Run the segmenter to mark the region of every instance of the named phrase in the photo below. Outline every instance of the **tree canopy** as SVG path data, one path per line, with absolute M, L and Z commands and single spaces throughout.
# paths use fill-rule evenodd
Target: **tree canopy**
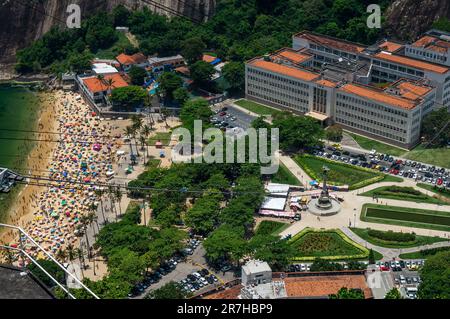
M 450 299 L 450 251 L 444 251 L 429 257 L 421 270 L 419 271 L 422 282 L 419 286 L 418 291 L 418 297 L 421 299 Z
M 111 96 L 111 100 L 114 109 L 119 110 L 134 111 L 135 108 L 143 105 L 144 102 L 147 97 L 147 93 L 142 87 L 138 86 L 128 86 L 126 87 L 116 88 L 112 90 Z
M 144 81 L 145 78 L 147 74 L 145 70 L 144 69 L 133 65 L 130 69 L 128 73 L 131 79 L 131 83 L 134 85 L 140 86 L 143 85 Z

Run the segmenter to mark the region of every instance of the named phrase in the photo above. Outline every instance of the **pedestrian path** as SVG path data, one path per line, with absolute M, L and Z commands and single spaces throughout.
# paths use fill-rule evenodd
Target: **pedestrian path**
M 374 245 L 363 239 L 357 235 L 347 227 L 341 227 L 340 229 L 351 239 L 361 245 L 366 247 L 366 248 L 375 250 L 383 255 L 383 260 L 391 260 L 395 258 L 398 258 L 400 254 L 407 253 L 415 252 L 423 250 L 428 249 L 443 247 L 450 247 L 450 241 L 444 242 L 439 242 L 427 245 L 413 247 L 407 248 L 388 248 Z

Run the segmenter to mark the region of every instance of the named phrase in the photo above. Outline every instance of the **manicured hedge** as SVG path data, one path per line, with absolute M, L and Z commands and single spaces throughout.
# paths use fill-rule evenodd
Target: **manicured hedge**
M 389 231 L 382 231 L 370 229 L 368 231 L 368 235 L 372 237 L 387 241 L 406 242 L 411 242 L 415 241 L 416 237 L 417 236 L 413 233 L 405 233 Z

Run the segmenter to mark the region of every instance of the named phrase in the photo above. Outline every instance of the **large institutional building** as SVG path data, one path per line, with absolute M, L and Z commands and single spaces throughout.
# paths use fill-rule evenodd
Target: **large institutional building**
M 450 107 L 450 34 L 432 30 L 412 44 L 405 44 L 384 40 L 371 46 L 366 46 L 306 31 L 293 35 L 293 48 L 285 48 L 271 54 L 255 58 L 246 63 L 246 94 L 247 98 L 279 108 L 311 116 L 327 124 L 336 123 L 348 130 L 406 148 L 413 148 L 420 140 L 421 123 L 424 116 L 435 108 Z

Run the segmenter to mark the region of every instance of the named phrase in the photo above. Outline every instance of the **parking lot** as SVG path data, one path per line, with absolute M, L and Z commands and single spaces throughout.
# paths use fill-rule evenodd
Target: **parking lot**
M 204 257 L 205 251 L 200 240 L 194 239 L 190 239 L 187 247 L 183 250 L 184 256 L 177 255 L 169 260 L 160 267 L 150 274 L 148 274 L 143 282 L 136 285 L 129 297 L 139 299 L 143 298 L 151 291 L 159 288 L 172 281 L 180 283 L 184 290 L 193 294 L 198 294 L 211 289 L 233 279 L 234 275 L 230 271 L 223 273 L 216 272 L 207 268 L 206 261 Z
M 233 128 L 236 127 L 244 129 L 248 129 L 251 125 L 251 124 L 255 117 L 244 112 L 238 109 L 231 105 L 227 104 L 226 105 L 216 106 L 213 107 L 214 116 L 212 120 L 213 124 L 217 127 Z
M 420 277 L 418 273 L 418 269 L 424 265 L 425 261 L 423 260 L 395 260 L 397 261 L 383 262 L 376 262 L 376 268 L 381 271 L 387 273 L 391 275 L 394 286 L 397 287 L 402 294 L 404 298 L 413 299 L 417 299 L 417 289 L 421 281 Z
M 444 168 L 409 160 L 402 160 L 388 154 L 381 154 L 374 151 L 368 154 L 361 150 L 361 152 L 352 151 L 352 152 L 329 146 L 313 151 L 314 155 L 357 166 L 374 169 L 384 173 L 406 178 L 419 182 L 450 188 L 450 170 Z M 212 122 L 215 126 L 224 130 L 235 128 L 246 129 L 250 127 L 252 122 L 256 117 L 248 114 L 235 107 L 230 104 L 221 104 L 213 107 L 214 115 L 212 118 Z
M 331 146 L 330 146 L 313 151 L 313 155 L 330 159 L 336 161 L 362 167 L 374 169 L 384 173 L 411 179 L 418 182 L 428 183 L 434 185 L 450 188 L 450 171 L 443 168 L 441 168 L 408 160 L 407 161 L 401 160 L 387 154 L 380 154 L 373 152 L 366 154 L 361 153 L 357 154 L 346 151 L 339 150 Z

